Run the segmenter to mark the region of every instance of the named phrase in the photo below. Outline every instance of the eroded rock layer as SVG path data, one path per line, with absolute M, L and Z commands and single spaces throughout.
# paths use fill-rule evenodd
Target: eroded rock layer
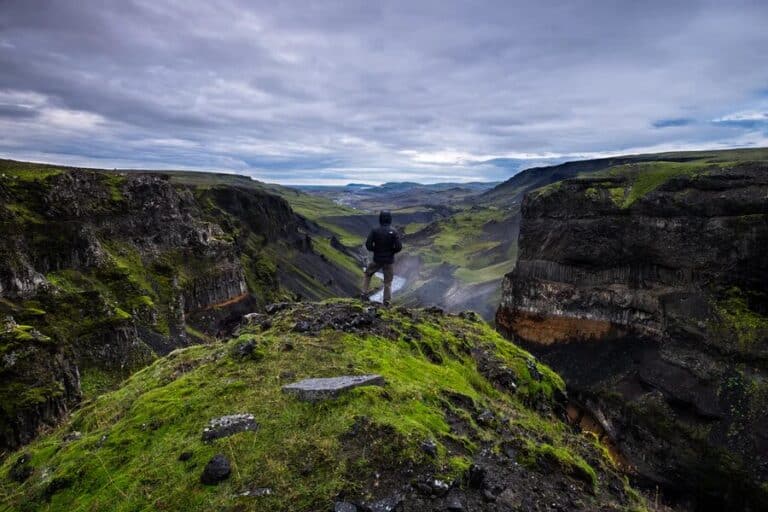
M 352 292 L 357 278 L 312 250 L 310 235 L 327 236 L 294 212 L 285 200 L 243 180 L 242 186 L 222 185 L 209 176 L 210 183 L 198 187 L 175 182 L 163 174 L 102 172 L 0 161 L 0 320 L 9 316 L 8 325 L 20 326 L 0 332 L 0 450 L 29 441 L 41 426 L 53 423 L 77 401 L 106 390 L 162 354 L 195 341 L 205 341 L 226 331 L 227 323 L 268 302 L 302 297 L 319 298 Z
M 561 373 L 636 465 L 638 473 L 673 490 L 695 495 L 698 506 L 762 506 L 768 494 L 768 294 L 768 166 L 764 163 L 626 165 L 599 174 L 560 182 L 529 194 L 523 202 L 519 260 L 515 270 L 506 276 L 496 318 L 498 329 L 525 343 Z

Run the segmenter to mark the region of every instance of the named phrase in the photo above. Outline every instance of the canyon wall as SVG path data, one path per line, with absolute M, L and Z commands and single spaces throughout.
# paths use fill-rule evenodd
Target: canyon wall
M 293 212 L 286 201 L 255 186 L 186 186 L 172 183 L 167 175 L 144 173 L 118 173 L 16 164 L 0 168 L 0 318 L 7 320 L 0 330 L 0 451 L 30 441 L 41 427 L 55 423 L 74 403 L 104 391 L 160 355 L 190 343 L 206 341 L 225 331 L 230 321 L 269 302 L 305 297 L 318 298 L 353 293 L 358 279 L 312 249 L 311 236 L 325 236 L 316 227 Z M 298 278 L 294 275 L 308 268 L 314 269 Z
M 630 164 L 594 175 L 562 181 L 527 194 L 523 203 L 517 267 L 504 279 L 502 300 L 496 315 L 497 328 L 537 353 L 567 379 L 573 397 L 592 412 L 633 463 L 638 477 L 692 497 L 701 511 L 723 506 L 758 510 L 768 499 L 768 261 L 768 166 L 764 163 Z

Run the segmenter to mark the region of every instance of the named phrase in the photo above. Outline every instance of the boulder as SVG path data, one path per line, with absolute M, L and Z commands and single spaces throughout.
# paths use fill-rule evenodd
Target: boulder
M 338 397 L 344 391 L 358 387 L 365 386 L 383 386 L 385 382 L 382 376 L 374 374 L 370 375 L 354 376 L 342 376 L 327 378 L 312 378 L 306 379 L 287 385 L 282 388 L 283 392 L 296 396 L 299 400 L 314 402 Z
M 201 483 L 205 485 L 215 485 L 228 478 L 231 472 L 231 468 L 228 459 L 222 454 L 217 454 L 207 463 L 200 478 Z

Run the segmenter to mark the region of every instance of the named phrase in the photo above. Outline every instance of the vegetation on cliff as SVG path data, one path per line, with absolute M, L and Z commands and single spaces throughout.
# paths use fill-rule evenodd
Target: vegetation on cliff
M 685 495 L 700 508 L 762 509 L 768 506 L 766 452 L 768 349 L 768 297 L 765 292 L 768 270 L 765 249 L 768 245 L 768 151 L 761 149 L 649 156 L 550 184 L 527 195 L 522 206 L 519 258 L 515 270 L 507 275 L 496 324 L 555 368 L 568 381 L 569 389 L 591 408 L 643 474 L 676 495 Z
M 7 355 L 0 367 L 0 393 L 4 398 L 0 424 L 0 448 L 16 446 L 32 438 L 39 427 L 52 423 L 84 394 L 87 399 L 114 387 L 118 382 L 173 348 L 214 338 L 234 318 L 270 302 L 301 298 L 317 299 L 353 293 L 362 272 L 352 256 L 331 247 L 328 233 L 295 213 L 285 201 L 267 190 L 266 186 L 241 177 L 200 174 L 119 173 L 0 160 L 0 320 L 7 316 L 22 325 L 29 325 L 50 340 L 41 359 L 42 346 L 33 350 L 8 341 L 7 333 L 0 342 L 0 350 Z M 53 358 L 63 362 L 53 366 L 43 361 Z M 28 390 L 25 395 L 14 392 L 19 385 Z
M 643 500 L 628 487 L 596 440 L 577 433 L 561 420 L 563 380 L 524 351 L 508 342 L 472 314 L 453 316 L 434 310 L 379 309 L 348 301 L 271 306 L 271 314 L 252 315 L 234 337 L 225 343 L 180 348 L 130 377 L 119 389 L 89 401 L 64 424 L 6 459 L 0 470 L 0 497 L 12 510 L 132 510 L 150 507 L 160 510 L 327 510 L 337 501 L 372 504 L 380 500 L 403 500 L 424 510 L 444 510 L 448 498 L 489 510 L 503 506 L 559 503 L 571 510 L 643 510 Z M 280 391 L 282 386 L 300 378 L 344 375 L 379 374 L 385 378 L 385 386 L 354 388 L 334 400 L 308 404 Z M 252 414 L 258 428 L 210 441 L 202 440 L 209 419 L 237 413 Z M 199 482 L 206 463 L 218 452 L 230 461 L 231 475 L 216 487 Z

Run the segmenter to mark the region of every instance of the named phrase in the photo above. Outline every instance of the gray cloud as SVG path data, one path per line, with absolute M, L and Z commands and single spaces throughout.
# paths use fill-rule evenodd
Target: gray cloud
M 764 123 L 747 118 L 749 112 L 766 112 L 768 75 L 768 4 L 762 2 L 575 1 L 571 2 L 366 2 L 277 2 L 177 0 L 136 0 L 123 2 L 8 0 L 0 4 L 0 111 L 0 155 L 86 165 L 233 170 L 269 180 L 286 182 L 474 179 L 500 179 L 525 166 L 566 158 L 628 151 L 768 144 Z

